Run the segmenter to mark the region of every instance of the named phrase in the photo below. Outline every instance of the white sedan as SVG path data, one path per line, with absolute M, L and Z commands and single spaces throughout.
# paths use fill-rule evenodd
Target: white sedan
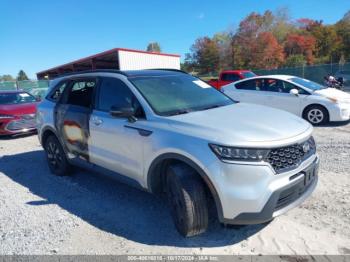
M 302 117 L 315 125 L 323 124 L 332 121 L 346 121 L 350 119 L 350 94 L 333 88 L 328 88 L 314 82 L 294 76 L 284 75 L 270 75 L 266 76 L 260 76 L 242 80 L 230 84 L 223 87 L 222 90 L 228 96 L 237 101 L 258 104 L 285 110 Z

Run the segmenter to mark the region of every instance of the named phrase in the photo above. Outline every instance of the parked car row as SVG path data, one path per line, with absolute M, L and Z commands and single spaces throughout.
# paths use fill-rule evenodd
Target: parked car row
M 204 232 L 208 225 L 210 204 L 215 205 L 219 221 L 224 224 L 254 224 L 268 221 L 303 202 L 316 187 L 319 162 L 315 142 L 312 136 L 312 126 L 301 117 L 313 124 L 350 119 L 350 96 L 338 90 L 326 88 L 305 79 L 291 76 L 254 76 L 223 86 L 219 91 L 199 79 L 180 71 L 172 70 L 146 70 L 132 71 L 97 70 L 71 74 L 52 80 L 48 94 L 39 105 L 34 96 L 24 92 L 0 92 L 0 135 L 32 130 L 37 127 L 39 139 L 46 153 L 47 162 L 52 173 L 59 176 L 71 174 L 73 165 L 104 173 L 152 193 L 163 194 L 167 197 L 176 229 L 184 236 L 192 236 Z M 37 106 L 36 123 L 33 117 Z

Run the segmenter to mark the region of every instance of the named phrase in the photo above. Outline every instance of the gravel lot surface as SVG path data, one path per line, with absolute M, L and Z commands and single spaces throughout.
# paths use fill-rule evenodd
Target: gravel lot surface
M 173 225 L 165 202 L 157 197 L 116 182 L 106 177 L 80 170 L 71 177 L 56 177 L 51 175 L 46 164 L 44 154 L 36 135 L 9 139 L 0 139 L 0 254 L 178 254 L 346 254 L 350 253 L 350 123 L 321 127 L 316 127 L 314 133 L 321 159 L 319 183 L 311 198 L 298 207 L 279 217 L 267 225 L 246 226 L 238 228 L 230 227 L 226 228 L 213 221 L 207 233 L 193 238 L 185 239 L 178 235 Z

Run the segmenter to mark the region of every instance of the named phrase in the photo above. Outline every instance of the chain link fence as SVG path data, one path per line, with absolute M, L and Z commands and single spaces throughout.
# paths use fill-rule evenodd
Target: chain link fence
M 23 81 L 0 81 L 0 91 L 1 91 L 21 90 L 26 91 L 39 98 L 43 98 L 45 95 L 48 89 L 49 85 L 49 81 L 47 80 L 27 80 Z
M 344 77 L 345 82 L 344 85 L 350 88 L 350 63 L 341 64 L 337 63 L 333 63 L 331 64 L 315 65 L 298 67 L 290 68 L 283 68 L 268 70 L 253 70 L 256 74 L 261 75 L 267 75 L 280 74 L 297 76 L 313 81 L 323 84 L 324 82 L 324 77 L 330 74 L 337 77 Z

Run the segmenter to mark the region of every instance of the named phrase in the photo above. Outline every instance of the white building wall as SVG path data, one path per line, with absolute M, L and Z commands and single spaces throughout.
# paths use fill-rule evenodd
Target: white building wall
M 154 54 L 143 53 L 126 51 L 120 49 L 118 52 L 120 70 L 130 70 L 153 69 L 157 68 L 172 69 L 180 69 L 180 57 L 174 56 L 170 56 Z

